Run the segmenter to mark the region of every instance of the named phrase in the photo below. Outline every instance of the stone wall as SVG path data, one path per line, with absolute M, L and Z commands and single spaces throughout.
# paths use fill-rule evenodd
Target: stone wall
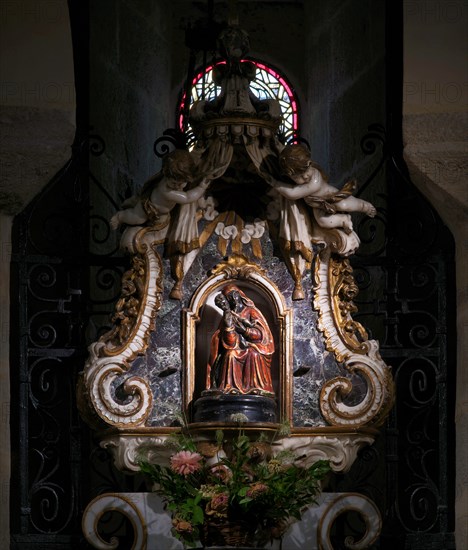
M 306 117 L 308 121 L 305 137 L 310 141 L 314 158 L 329 174 L 331 182 L 342 185 L 346 178 L 358 176 L 361 183 L 371 168 L 366 166 L 369 161 L 360 150 L 360 140 L 366 133 L 369 125 L 375 123 L 385 124 L 385 66 L 384 62 L 385 48 L 385 3 L 380 1 L 364 0 L 357 4 L 351 1 L 320 1 L 306 4 L 307 37 L 306 52 L 307 98 Z
M 70 149 L 75 131 L 75 100 L 72 49 L 67 4 L 66 0 L 47 2 L 39 0 L 22 0 L 17 2 L 3 2 L 0 9 L 0 137 L 1 149 L 0 172 L 0 241 L 1 245 L 0 262 L 1 281 L 0 300 L 1 322 L 0 359 L 0 401 L 1 405 L 0 436 L 1 445 L 0 464 L 1 505 L 0 524 L 0 547 L 8 549 L 10 542 L 9 514 L 10 470 L 10 432 L 9 428 L 10 392 L 9 378 L 10 360 L 9 340 L 10 310 L 9 282 L 10 278 L 11 229 L 13 216 L 20 212 L 40 191 L 70 157 Z
M 468 117 L 467 113 L 468 73 L 466 62 L 466 33 L 468 14 L 467 4 L 463 0 L 436 1 L 408 1 L 404 3 L 404 45 L 403 122 L 404 156 L 414 183 L 430 201 L 454 235 L 456 244 L 457 314 L 457 369 L 455 421 L 456 425 L 456 452 L 455 531 L 457 548 L 468 548 L 468 470 L 466 458 L 468 451 L 468 386 L 466 337 L 468 324 L 467 283 L 468 264 L 466 250 L 468 239 L 468 142 Z
M 91 141 L 89 161 L 92 177 L 90 181 L 90 251 L 105 260 L 105 256 L 118 254 L 120 232 L 109 228 L 109 219 L 121 206 L 124 199 L 137 192 L 150 177 L 160 169 L 160 161 L 153 152 L 153 144 L 166 128 L 174 126 L 175 106 L 170 94 L 172 69 L 170 48 L 172 43 L 171 9 L 163 0 L 127 1 L 102 0 L 90 3 L 90 15 L 89 118 Z M 107 268 L 97 265 L 90 269 L 90 304 L 107 302 L 106 306 L 96 307 L 96 313 L 91 308 L 91 320 L 87 328 L 87 342 L 94 341 L 99 335 L 99 330 L 109 325 L 109 313 L 120 292 L 120 268 Z M 107 282 L 101 285 L 102 277 L 107 278 Z M 98 154 L 92 154 L 94 145 Z
M 329 177 L 331 184 L 339 188 L 352 178 L 357 180 L 358 196 L 373 203 L 380 213 L 373 219 L 357 214 L 353 215 L 354 225 L 361 239 L 361 245 L 355 258 L 376 258 L 384 253 L 386 225 L 386 183 L 385 170 L 381 169 L 361 195 L 359 190 L 364 187 L 382 158 L 381 144 L 377 141 L 372 142 L 376 147 L 375 154 L 365 154 L 361 148 L 361 141 L 368 133 L 369 126 L 375 124 L 386 125 L 385 33 L 385 2 L 368 0 L 357 2 L 346 0 L 320 0 L 312 3 L 305 3 L 306 38 L 305 53 L 306 94 L 307 100 L 304 110 L 304 136 L 310 143 L 312 156 Z M 360 321 L 373 337 L 379 339 L 385 330 L 379 317 L 359 306 Z M 383 289 L 375 283 L 360 291 L 359 297 L 362 303 L 377 302 Z M 367 273 L 372 273 L 372 280 L 382 280 L 381 268 L 366 267 Z
M 126 182 L 137 188 L 160 167 L 153 151 L 153 143 L 165 128 L 172 125 L 173 106 L 169 99 L 171 72 L 169 47 L 171 43 L 170 11 L 166 3 L 158 0 L 124 2 L 104 1 L 92 2 L 90 8 L 90 109 L 89 118 L 92 131 L 102 137 L 107 148 L 96 166 L 106 188 L 120 190 Z
M 75 100 L 72 49 L 67 4 L 65 0 L 54 2 L 45 2 L 38 0 L 24 0 L 19 2 L 5 3 L 0 13 L 2 31 L 0 35 L 1 67 L 0 98 L 0 140 L 2 144 L 0 191 L 0 211 L 13 215 L 22 210 L 64 164 L 70 156 L 70 148 L 74 135 Z

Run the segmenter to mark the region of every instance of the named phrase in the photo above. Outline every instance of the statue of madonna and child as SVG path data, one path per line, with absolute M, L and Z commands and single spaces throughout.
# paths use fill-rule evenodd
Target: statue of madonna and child
M 268 408 L 267 420 L 274 420 L 276 404 L 271 369 L 275 347 L 274 338 L 267 321 L 261 311 L 249 297 L 236 284 L 226 284 L 215 298 L 215 305 L 222 310 L 222 318 L 218 328 L 212 336 L 206 374 L 205 388 L 200 399 L 196 403 L 196 420 L 204 420 L 205 416 L 214 420 L 224 420 L 232 413 L 239 412 L 249 414 L 261 401 L 262 409 Z M 258 412 L 254 412 L 254 417 L 248 420 L 266 420 L 256 416 Z

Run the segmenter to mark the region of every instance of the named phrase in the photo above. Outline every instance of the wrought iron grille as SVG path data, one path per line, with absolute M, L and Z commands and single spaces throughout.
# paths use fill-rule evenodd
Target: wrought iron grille
M 118 473 L 111 463 L 111 457 L 94 442 L 89 430 L 79 416 L 76 404 L 76 381 L 87 357 L 87 345 L 104 330 L 120 287 L 120 275 L 126 267 L 126 259 L 116 254 L 106 218 L 95 213 L 104 200 L 110 201 L 112 209 L 116 204 L 89 169 L 87 140 L 74 150 L 74 156 L 24 212 L 15 219 L 13 233 L 12 278 L 12 327 L 11 348 L 13 361 L 11 370 L 12 400 L 12 465 L 11 516 L 12 549 L 50 549 L 89 548 L 81 533 L 81 517 L 85 506 L 97 495 L 107 491 L 136 490 L 141 480 Z M 103 524 L 106 533 L 124 535 L 131 532 L 122 519 L 108 518 Z M 91 156 L 99 156 L 105 149 L 103 140 L 94 136 L 88 144 Z
M 350 473 L 335 480 L 335 490 L 356 491 L 367 495 L 380 507 L 383 519 L 382 535 L 374 547 L 388 550 L 396 548 L 419 550 L 430 548 L 444 550 L 455 548 L 454 534 L 454 414 L 456 369 L 455 348 L 455 298 L 454 243 L 451 235 L 435 212 L 410 181 L 401 162 L 388 155 L 383 128 L 374 126 L 362 144 L 368 144 L 368 138 L 380 141 L 383 161 L 378 165 L 386 171 L 386 209 L 385 224 L 371 222 L 372 229 L 366 231 L 373 237 L 367 241 L 364 235 L 362 252 L 351 260 L 360 292 L 355 302 L 359 310 L 356 317 L 380 343 L 380 352 L 386 363 L 392 367 L 396 388 L 396 403 L 377 442 L 370 448 L 362 450 Z M 340 548 L 344 535 L 356 535 L 365 528 L 356 517 L 351 516 L 337 526 L 336 547 Z M 374 243 L 386 243 L 382 250 Z M 369 148 L 372 155 L 380 148 Z
M 87 445 L 87 431 L 79 417 L 75 403 L 75 378 L 85 359 L 83 332 L 86 320 L 87 270 L 83 268 L 87 247 L 86 217 L 82 213 L 88 209 L 87 189 L 78 169 L 80 161 L 78 154 L 62 169 L 41 194 L 15 221 L 13 229 L 11 374 L 12 394 L 12 479 L 11 502 L 12 548 L 61 548 L 78 543 L 80 538 L 80 513 L 83 499 L 89 494 L 83 483 L 85 466 L 83 459 Z

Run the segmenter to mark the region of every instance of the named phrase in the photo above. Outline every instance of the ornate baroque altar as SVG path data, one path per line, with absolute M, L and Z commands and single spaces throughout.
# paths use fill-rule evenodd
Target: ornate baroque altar
M 364 327 L 353 319 L 357 289 L 348 257 L 359 248 L 359 238 L 354 230 L 351 215 L 376 215 L 373 205 L 352 196 L 357 184 L 352 180 L 339 190 L 331 186 L 311 158 L 307 147 L 299 143 L 285 145 L 277 138 L 282 112 L 276 101 L 256 99 L 248 90 L 254 67 L 247 59 L 248 35 L 236 26 L 228 26 L 219 37 L 220 62 L 215 76 L 222 92 L 217 97 L 193 103 L 189 116 L 196 140 L 192 149 L 177 149 L 164 156 L 162 170 L 146 182 L 140 194 L 126 202 L 110 221 L 114 228 L 122 227 L 121 248 L 129 254 L 130 266 L 122 278 L 121 296 L 114 309 L 112 329 L 90 346 L 88 359 L 77 387 L 81 414 L 99 434 L 100 444 L 112 454 L 116 468 L 129 473 L 137 472 L 140 453 L 149 451 L 162 464 L 169 462 L 167 439 L 180 429 L 181 414 L 201 440 L 211 440 L 216 429 L 234 428 L 241 418 L 244 427 L 253 434 L 272 433 L 286 423 L 291 433 L 274 441 L 275 450 L 290 449 L 299 454 L 305 467 L 320 459 L 329 459 L 333 472 L 348 472 L 360 449 L 373 442 L 393 403 L 393 383 L 389 367 L 380 359 L 378 342 L 369 339 Z M 94 548 L 115 548 L 97 533 L 99 518 L 108 510 L 116 510 L 130 518 L 135 531 L 134 548 L 154 548 L 156 537 L 162 548 L 176 548 L 169 519 L 156 495 L 150 492 L 103 494 L 90 503 L 83 516 L 83 532 Z M 331 493 L 325 487 L 317 506 L 310 508 L 303 522 L 294 525 L 285 535 L 282 550 L 291 550 L 304 540 L 309 548 L 331 548 L 330 531 L 335 517 L 352 509 L 363 517 L 367 533 L 348 547 L 367 548 L 379 535 L 381 524 L 378 508 L 367 497 L 354 493 Z

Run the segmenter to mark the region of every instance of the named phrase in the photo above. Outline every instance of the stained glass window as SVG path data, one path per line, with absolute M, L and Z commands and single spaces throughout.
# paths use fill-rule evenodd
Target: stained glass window
M 277 99 L 280 104 L 283 117 L 283 121 L 279 129 L 279 137 L 284 143 L 293 142 L 298 138 L 298 103 L 291 86 L 284 77 L 276 70 L 256 60 L 248 60 L 256 66 L 256 75 L 250 86 L 251 91 L 259 99 Z M 190 106 L 199 99 L 214 100 L 221 92 L 221 88 L 213 83 L 213 65 L 209 65 L 205 72 L 199 72 L 193 80 L 191 91 Z M 178 125 L 183 132 L 186 127 L 189 132 L 191 127 L 186 120 L 186 112 L 184 108 L 186 100 L 185 92 L 179 104 Z

